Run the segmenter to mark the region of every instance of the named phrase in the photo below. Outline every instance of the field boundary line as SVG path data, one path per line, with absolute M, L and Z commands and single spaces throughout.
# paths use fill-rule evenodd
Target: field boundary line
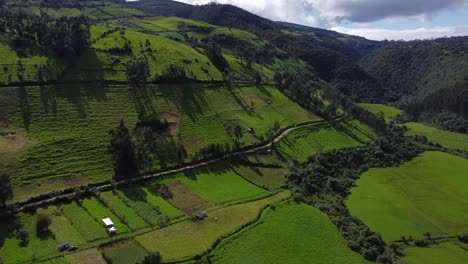
M 236 152 L 206 159 L 187 164 L 182 164 L 171 169 L 152 173 L 135 178 L 112 183 L 109 181 L 81 186 L 81 188 L 94 188 L 98 191 L 103 191 L 112 189 L 114 187 L 122 186 L 128 184 L 144 182 L 152 179 L 161 178 L 165 176 L 209 165 L 235 156 L 239 156 L 244 154 L 255 153 L 261 150 L 271 148 L 273 144 L 278 142 L 292 132 L 303 127 L 314 126 L 326 123 L 335 122 L 343 120 L 345 116 L 342 115 L 331 119 L 323 120 L 311 121 L 300 123 L 284 128 L 277 132 L 273 139 L 252 145 L 247 146 Z M 13 207 L 13 212 L 19 212 L 35 206 L 43 205 L 67 199 L 76 195 L 75 188 L 70 188 L 52 197 L 53 192 L 30 198 L 32 201 L 18 202 L 8 206 Z M 37 197 L 43 197 L 42 199 Z

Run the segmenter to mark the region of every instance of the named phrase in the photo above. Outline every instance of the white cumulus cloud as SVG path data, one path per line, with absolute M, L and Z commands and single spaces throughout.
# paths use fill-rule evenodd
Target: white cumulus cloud
M 391 30 L 383 29 L 361 28 L 331 27 L 331 30 L 351 35 L 361 36 L 368 39 L 377 40 L 413 40 L 418 39 L 422 40 L 426 39 L 447 37 L 460 36 L 464 36 L 468 35 L 468 26 L 460 26 L 456 27 L 442 27 L 422 28 L 406 30 Z
M 460 34 L 466 35 L 466 28 L 464 25 L 460 27 L 448 27 L 426 28 L 399 31 L 361 28 L 357 29 L 345 28 L 339 26 L 348 23 L 351 25 L 362 25 L 386 19 L 387 21 L 393 19 L 400 20 L 409 19 L 430 20 L 432 16 L 443 10 L 453 10 L 468 6 L 468 0 L 218 0 L 219 3 L 235 5 L 258 15 L 277 21 L 284 21 L 318 27 L 337 29 L 353 34 L 378 39 L 408 39 L 453 36 Z M 179 1 L 192 4 L 205 4 L 214 1 L 210 0 L 177 0 Z

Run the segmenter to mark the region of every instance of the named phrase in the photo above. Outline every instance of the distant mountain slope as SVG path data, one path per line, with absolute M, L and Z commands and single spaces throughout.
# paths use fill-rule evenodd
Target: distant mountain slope
M 378 82 L 357 65 L 355 61 L 369 52 L 383 45 L 383 43 L 343 34 L 331 31 L 292 24 L 272 21 L 253 14 L 232 5 L 211 4 L 199 6 L 189 5 L 167 0 L 140 0 L 142 1 L 124 3 L 126 6 L 139 9 L 153 15 L 176 16 L 197 20 L 220 26 L 236 28 L 251 32 L 269 41 L 279 48 L 309 64 L 318 77 L 330 83 L 346 94 L 360 101 L 380 101 L 384 93 Z
M 306 41 L 315 46 L 332 49 L 352 58 L 358 58 L 377 48 L 382 46 L 382 42 L 373 41 L 358 37 L 355 37 L 328 30 L 281 22 L 275 22 L 256 15 L 232 5 L 212 4 L 197 6 L 182 3 L 169 0 L 140 0 L 140 1 L 124 3 L 125 5 L 139 9 L 154 15 L 173 16 L 177 16 L 206 22 L 212 24 L 221 26 L 237 28 L 251 32 L 270 40 L 280 36 L 286 36 L 294 41 Z
M 453 85 L 458 82 L 462 81 L 468 73 L 468 37 L 459 37 L 455 38 L 439 39 L 431 41 L 417 41 L 396 43 L 387 47 L 375 50 L 360 61 L 360 65 L 370 74 L 392 92 L 387 99 L 395 101 L 406 95 L 413 95 L 419 97 L 423 97 L 436 91 Z

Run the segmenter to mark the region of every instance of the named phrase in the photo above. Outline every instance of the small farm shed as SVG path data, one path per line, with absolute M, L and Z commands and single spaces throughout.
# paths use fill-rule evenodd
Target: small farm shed
M 102 221 L 104 224 L 104 225 L 107 229 L 109 233 L 115 233 L 117 231 L 115 227 L 114 228 L 114 224 L 110 218 L 104 218 L 106 219 L 102 219 Z

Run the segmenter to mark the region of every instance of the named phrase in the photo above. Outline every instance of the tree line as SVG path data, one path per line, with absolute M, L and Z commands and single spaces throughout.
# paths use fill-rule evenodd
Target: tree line
M 397 166 L 413 158 L 424 150 L 403 136 L 404 130 L 398 127 L 391 127 L 388 134 L 368 146 L 343 149 L 324 153 L 320 153 L 313 157 L 305 164 L 292 168 L 287 176 L 288 187 L 292 190 L 295 200 L 304 202 L 318 208 L 329 216 L 347 242 L 349 247 L 369 260 L 381 263 L 392 263 L 389 254 L 386 250 L 386 245 L 379 234 L 373 232 L 359 220 L 351 216 L 345 204 L 346 198 L 350 195 L 350 191 L 361 174 L 372 167 L 382 167 Z
M 81 55 L 90 45 L 89 41 L 90 33 L 90 26 L 85 16 L 71 17 L 64 16 L 56 19 L 46 15 L 37 16 L 27 15 L 23 13 L 13 13 L 2 11 L 0 13 L 0 33 L 5 36 L 12 48 L 19 50 L 34 47 L 38 47 L 44 50 L 45 52 L 49 52 L 60 58 L 66 58 Z

